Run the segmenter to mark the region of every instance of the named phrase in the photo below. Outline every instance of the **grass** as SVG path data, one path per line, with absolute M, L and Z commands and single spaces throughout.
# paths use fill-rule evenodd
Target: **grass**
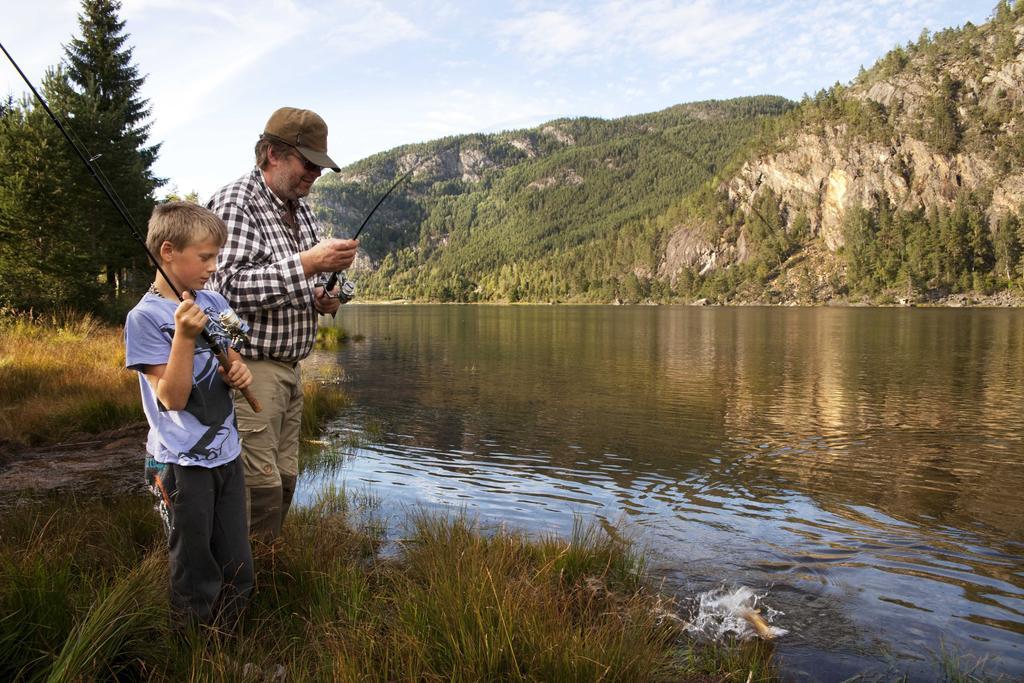
M 327 324 L 321 324 L 318 329 L 315 345 L 316 349 L 331 351 L 338 350 L 350 341 L 361 341 L 365 339 L 364 335 L 359 334 L 351 335 L 341 326 L 335 320 Z
M 989 681 L 1003 680 L 989 674 L 986 670 L 990 662 L 986 656 L 978 657 L 970 654 L 959 652 L 942 642 L 934 656 L 942 681 L 950 683 L 981 683 Z
M 143 420 L 137 376 L 124 368 L 123 329 L 106 325 L 87 315 L 73 314 L 56 314 L 44 317 L 0 311 L 0 393 L 6 398 L 0 409 L 0 440 L 25 445 L 39 445 L 64 441 L 77 434 L 93 434 Z
M 463 516 L 410 515 L 401 541 L 386 546 L 386 526 L 373 516 L 376 500 L 327 486 L 311 507 L 294 511 L 285 526 L 283 547 L 258 561 L 258 591 L 238 637 L 230 640 L 210 630 L 179 637 L 167 613 L 167 561 L 161 524 L 146 498 L 76 501 L 63 498 L 4 509 L 0 527 L 0 681 L 150 680 L 155 681 L 259 681 L 246 662 L 269 674 L 282 665 L 291 681 L 777 681 L 771 645 L 763 643 L 698 644 L 684 638 L 678 620 L 664 617 L 673 602 L 649 589 L 642 557 L 614 531 L 577 524 L 571 537 L 533 539 L 505 529 L 485 529 Z M 124 368 L 122 330 L 79 315 L 37 317 L 0 312 L 0 440 L 42 444 L 139 420 L 137 378 Z M 347 404 L 335 377 L 306 383 L 303 439 L 317 438 L 325 422 Z M 936 659 L 938 676 L 947 681 L 996 680 L 985 674 L 986 663 L 943 649 Z M 335 439 L 305 453 L 301 466 L 306 472 L 332 468 L 344 455 L 345 445 Z
M 126 369 L 122 327 L 108 325 L 88 315 L 72 313 L 43 316 L 0 310 L 0 396 L 4 397 L 0 410 L 0 441 L 23 446 L 40 446 L 66 442 L 84 435 L 93 435 L 144 421 L 136 372 Z M 306 400 L 303 416 L 303 438 L 314 438 L 328 419 L 339 412 L 347 404 L 338 382 L 329 378 L 325 381 L 306 381 L 304 388 Z
M 349 400 L 342 390 L 339 377 L 329 376 L 315 380 L 305 379 L 303 385 L 304 398 L 300 432 L 300 439 L 314 439 L 318 437 L 327 421 L 338 414 L 349 405 Z
M 336 350 L 343 346 L 349 339 L 347 332 L 341 326 L 336 326 L 320 325 L 318 329 L 315 344 L 315 348 L 325 350 Z
M 571 537 L 532 539 L 505 529 L 485 529 L 462 515 L 441 516 L 413 513 L 405 522 L 402 539 L 384 553 L 385 530 L 373 514 L 378 501 L 327 488 L 312 506 L 294 511 L 285 525 L 283 546 L 257 560 L 257 593 L 234 640 L 208 630 L 176 638 L 167 614 L 166 554 L 158 519 L 145 498 L 82 502 L 54 500 L 47 504 L 14 508 L 0 520 L 0 669 L 0 680 L 47 681 L 95 680 L 224 681 L 261 680 L 243 665 L 248 663 L 268 674 L 283 666 L 289 681 L 734 681 L 775 680 L 768 649 L 740 658 L 725 646 L 713 657 L 686 640 L 677 621 L 661 618 L 664 599 L 647 586 L 642 558 L 617 536 L 579 524 Z

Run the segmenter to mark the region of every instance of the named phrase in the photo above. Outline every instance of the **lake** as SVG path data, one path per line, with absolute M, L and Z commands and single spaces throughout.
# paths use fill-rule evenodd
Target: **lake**
M 309 365 L 311 373 L 340 366 L 353 404 L 328 431 L 362 438 L 335 470 L 302 478 L 298 499 L 308 501 L 328 481 L 378 495 L 384 515 L 397 522 L 408 509 L 465 510 L 486 524 L 503 523 L 535 533 L 570 534 L 575 519 L 617 525 L 649 553 L 651 572 L 684 602 L 711 588 L 750 586 L 779 614 L 774 624 L 789 630 L 777 650 L 786 679 L 839 681 L 862 672 L 883 678 L 906 672 L 913 679 L 932 680 L 943 657 L 987 658 L 985 672 L 1024 677 L 1024 311 L 992 309 L 738 308 L 565 306 L 350 305 L 342 309 L 337 322 L 358 339 L 336 352 L 317 351 Z

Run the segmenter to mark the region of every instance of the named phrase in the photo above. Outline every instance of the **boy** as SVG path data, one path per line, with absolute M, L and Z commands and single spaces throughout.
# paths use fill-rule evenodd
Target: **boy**
M 239 456 L 240 448 L 231 389 L 243 389 L 251 383 L 251 374 L 230 345 L 230 339 L 213 319 L 228 305 L 220 294 L 201 289 L 215 270 L 217 255 L 227 236 L 224 222 L 209 210 L 186 202 L 169 202 L 155 207 L 148 225 L 147 246 L 184 298 L 180 304 L 171 286 L 159 272 L 149 290 L 128 314 L 125 328 L 126 366 L 139 372 L 143 406 L 150 428 L 147 444 L 146 476 L 168 533 L 171 608 L 188 625 L 217 623 L 233 631 L 253 589 L 253 564 L 246 523 L 244 471 Z M 228 352 L 233 363 L 226 374 L 200 333 L 206 328 Z

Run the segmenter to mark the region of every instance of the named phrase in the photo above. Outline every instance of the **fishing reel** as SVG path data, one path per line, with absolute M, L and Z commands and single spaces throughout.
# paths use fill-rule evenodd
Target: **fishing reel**
M 242 346 L 250 343 L 251 327 L 244 321 L 230 308 L 225 308 L 219 314 L 218 319 L 220 324 L 231 339 L 231 346 L 237 350 Z
M 356 297 L 356 287 L 355 283 L 347 278 L 344 273 L 337 275 L 339 291 L 337 295 L 331 294 L 325 284 L 325 296 L 332 298 L 337 298 L 341 304 L 346 304 Z M 331 283 L 328 280 L 328 285 Z

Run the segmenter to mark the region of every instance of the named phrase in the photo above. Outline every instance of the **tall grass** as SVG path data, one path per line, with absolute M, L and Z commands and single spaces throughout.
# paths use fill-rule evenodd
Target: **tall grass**
M 207 631 L 177 639 L 167 614 L 165 540 L 147 499 L 130 498 L 115 504 L 56 501 L 48 508 L 17 508 L 0 518 L 0 637 L 1 680 L 86 680 L 219 681 L 268 680 L 282 666 L 288 681 L 746 681 L 753 658 L 737 659 L 727 652 L 697 657 L 675 621 L 661 618 L 664 601 L 644 581 L 642 559 L 623 541 L 599 529 L 579 525 L 571 538 L 532 539 L 508 530 L 483 529 L 464 516 L 410 515 L 397 551 L 381 553 L 385 530 L 374 518 L 377 501 L 330 488 L 314 504 L 291 515 L 285 525 L 283 546 L 257 560 L 257 592 L 235 639 Z M 770 653 L 760 652 L 758 680 L 771 680 Z
M 301 439 L 313 439 L 319 436 L 325 423 L 349 405 L 349 400 L 341 388 L 339 377 L 328 376 L 314 380 L 306 379 L 303 383 L 304 400 L 300 431 Z
M 153 551 L 139 565 L 101 590 L 89 610 L 70 632 L 52 666 L 46 679 L 47 683 L 59 683 L 112 678 L 122 669 L 130 668 L 144 657 L 162 648 L 162 644 L 149 642 L 149 638 L 160 631 L 160 622 L 168 617 L 161 603 L 161 599 L 168 581 L 166 556 Z
M 0 653 L 0 680 L 38 680 L 45 677 L 66 647 L 70 648 L 64 656 L 64 671 L 81 670 L 81 662 L 72 656 L 74 647 L 65 645 L 75 639 L 91 641 L 88 630 L 81 625 L 93 603 L 121 578 L 131 573 L 158 542 L 161 523 L 152 510 L 150 501 L 141 498 L 83 503 L 61 496 L 44 504 L 5 509 L 0 517 Z M 80 634 L 73 639 L 69 638 L 73 631 Z
M 39 316 L 0 310 L 0 396 L 4 397 L 0 410 L 0 442 L 34 446 L 58 443 L 83 435 L 92 435 L 144 421 L 136 373 L 126 369 L 122 327 L 105 324 L 86 314 L 62 313 Z M 306 403 L 302 422 L 304 438 L 314 438 L 327 420 L 345 407 L 347 401 L 337 381 L 328 379 L 305 382 Z
M 338 350 L 348 342 L 349 336 L 346 330 L 339 325 L 325 325 L 321 324 L 318 328 L 315 344 L 315 348 L 323 350 Z
M 124 348 L 121 328 L 105 325 L 88 315 L 74 314 L 53 314 L 43 317 L 0 310 L 0 394 L 5 398 L 0 410 L 0 440 L 32 445 L 58 442 L 80 433 L 95 433 L 143 420 L 136 375 L 124 368 Z

